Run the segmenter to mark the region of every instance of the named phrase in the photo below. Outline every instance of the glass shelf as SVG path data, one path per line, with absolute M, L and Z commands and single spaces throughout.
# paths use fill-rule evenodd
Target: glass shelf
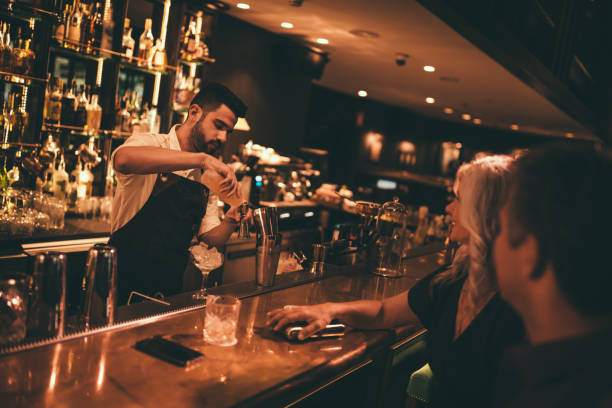
M 43 84 L 47 84 L 47 79 L 46 79 L 25 75 L 0 71 L 0 80 L 4 82 L 8 82 L 10 83 L 22 85 L 30 85 L 34 83 Z
M 85 52 L 64 47 L 56 45 L 52 45 L 49 50 L 54 53 L 60 54 L 64 56 L 73 57 L 90 60 L 97 61 L 100 59 L 110 59 L 115 54 L 119 54 L 109 50 L 102 49 L 91 47 L 93 51 L 94 50 L 98 51 L 98 54 L 90 53 Z M 86 48 L 87 46 L 79 43 L 78 47 Z
M 48 123 L 44 123 L 42 129 L 43 132 L 59 132 L 63 131 L 70 132 L 71 135 L 87 137 L 91 137 L 98 138 L 102 135 L 110 135 L 114 139 L 124 139 L 129 137 L 132 133 L 115 130 L 111 130 L 99 129 L 96 133 L 92 133 L 88 132 L 85 128 L 73 126 L 52 124 Z
M 18 148 L 25 147 L 36 148 L 41 147 L 41 144 L 37 143 L 33 143 L 13 142 L 9 142 L 7 143 L 0 143 L 0 150 L 4 150 L 5 151 L 12 147 L 20 147 Z
M 120 63 L 120 67 L 124 69 L 141 72 L 154 75 L 155 74 L 159 74 L 164 75 L 168 74 L 168 70 L 177 70 L 177 67 L 170 66 L 166 66 L 159 68 L 138 65 L 138 62 L 131 62 L 124 58 Z M 136 61 L 141 60 L 133 56 L 132 60 Z
M 54 23 L 60 21 L 60 17 L 57 13 L 33 7 L 25 4 L 21 4 L 20 2 L 2 0 L 4 1 L 0 1 L 0 18 L 17 20 L 25 23 L 29 23 L 31 19 L 38 21 L 45 19 Z
M 180 59 L 178 61 L 179 63 L 187 65 L 196 64 L 194 65 L 200 66 L 204 65 L 208 63 L 215 63 L 217 59 L 207 57 L 203 57 L 201 58 L 196 60 Z

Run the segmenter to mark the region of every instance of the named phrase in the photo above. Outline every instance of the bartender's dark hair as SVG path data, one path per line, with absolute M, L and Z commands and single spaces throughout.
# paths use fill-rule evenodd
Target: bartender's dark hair
M 549 145 L 526 153 L 516 160 L 508 206 L 510 244 L 517 247 L 530 233 L 536 238 L 539 248 L 539 258 L 532 274 L 532 279 L 537 279 L 543 272 L 546 265 L 551 265 L 561 292 L 577 311 L 586 316 L 603 316 L 612 314 L 612 297 L 608 294 L 612 283 L 612 273 L 610 266 L 610 234 L 612 230 L 612 218 L 609 211 L 612 201 L 612 156 L 610 151 L 602 147 L 575 144 Z
M 196 104 L 202 108 L 205 113 L 216 110 L 221 104 L 225 104 L 237 117 L 243 117 L 246 115 L 247 107 L 245 103 L 228 88 L 220 83 L 208 82 L 203 85 L 198 93 L 194 97 L 191 102 L 191 105 Z

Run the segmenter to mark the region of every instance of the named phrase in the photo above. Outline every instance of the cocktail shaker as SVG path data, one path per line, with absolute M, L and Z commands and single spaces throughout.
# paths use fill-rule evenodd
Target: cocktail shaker
M 89 250 L 82 287 L 83 294 L 82 301 L 82 320 L 87 330 L 92 326 L 101 326 L 115 323 L 115 313 L 117 301 L 117 258 L 116 249 L 112 246 L 104 244 L 96 244 Z
M 37 337 L 63 337 L 65 328 L 66 294 L 66 268 L 67 258 L 65 254 L 57 252 L 38 253 L 34 259 L 30 305 L 28 313 L 28 322 L 27 326 L 28 336 Z

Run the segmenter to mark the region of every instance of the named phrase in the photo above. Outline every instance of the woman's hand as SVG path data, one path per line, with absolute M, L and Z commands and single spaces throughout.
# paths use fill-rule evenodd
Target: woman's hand
M 298 340 L 303 340 L 326 327 L 330 323 L 333 318 L 331 304 L 326 303 L 322 304 L 309 306 L 297 306 L 287 305 L 280 309 L 277 309 L 267 313 L 267 318 L 266 325 L 271 327 L 276 331 L 280 330 L 288 324 L 301 321 L 305 321 L 309 324 L 302 329 L 298 335 Z

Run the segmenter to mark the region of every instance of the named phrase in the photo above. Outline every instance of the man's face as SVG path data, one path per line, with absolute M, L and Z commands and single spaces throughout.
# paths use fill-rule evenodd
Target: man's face
M 520 264 L 521 257 L 517 256 L 521 246 L 513 248 L 510 243 L 510 235 L 509 226 L 510 224 L 508 207 L 506 204 L 499 213 L 500 230 L 494 241 L 493 250 L 493 258 L 496 275 L 502 297 L 516 307 L 515 303 L 524 289 L 524 283 L 521 281 Z
M 226 105 L 222 104 L 217 109 L 206 114 L 201 113 L 201 116 L 192 129 L 190 139 L 192 145 L 196 151 L 215 155 L 219 153 L 236 123 L 237 117 Z

